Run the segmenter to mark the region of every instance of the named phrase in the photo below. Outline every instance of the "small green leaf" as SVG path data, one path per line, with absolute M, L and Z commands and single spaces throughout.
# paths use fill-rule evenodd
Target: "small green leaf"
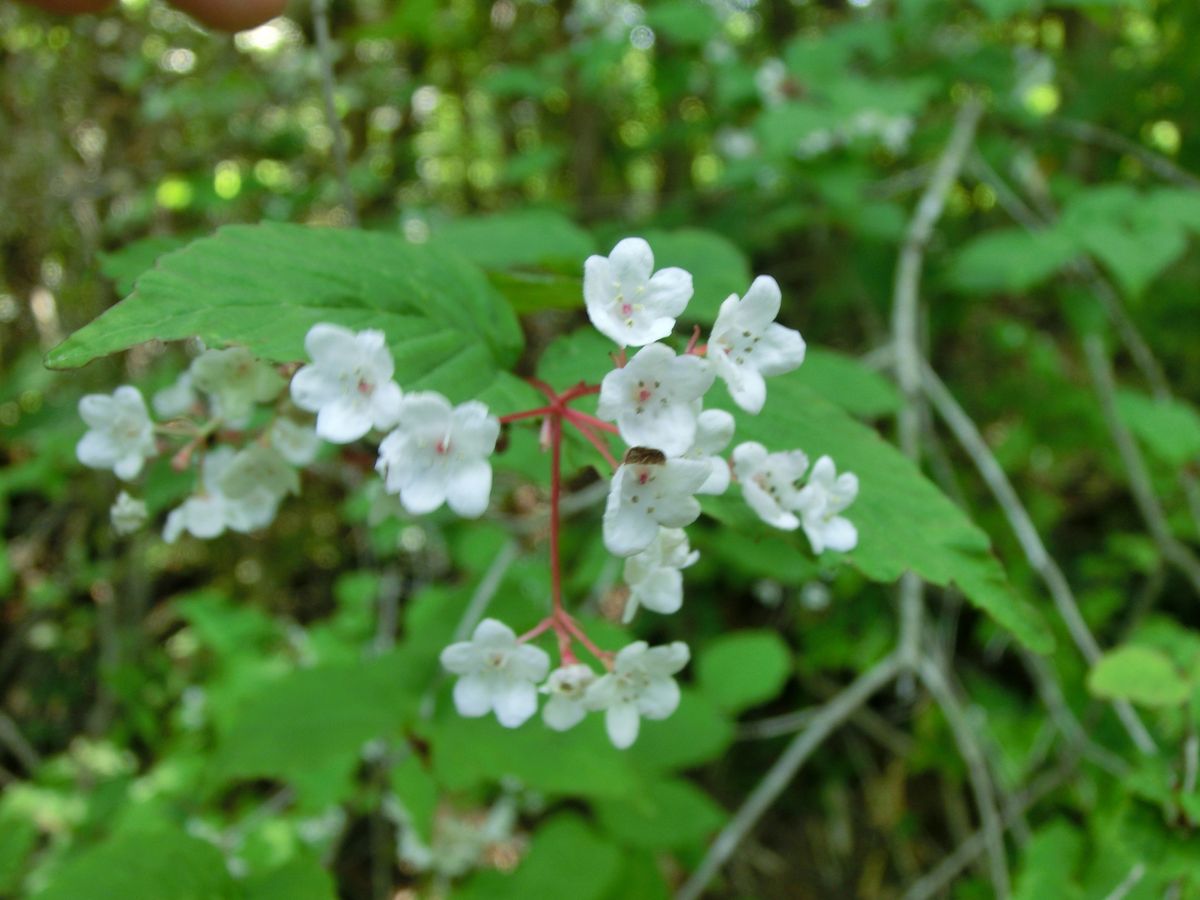
M 1157 650 L 1142 645 L 1127 645 L 1108 652 L 1091 668 L 1088 678 L 1088 687 L 1092 694 L 1103 699 L 1121 699 L 1147 706 L 1175 706 L 1185 702 L 1189 695 L 1189 685 L 1166 655 Z
M 735 713 L 774 698 L 784 686 L 792 670 L 792 656 L 786 644 L 776 633 L 768 631 L 741 631 L 719 637 L 709 642 L 699 657 L 698 672 L 701 690 L 723 710 Z
M 432 839 L 433 822 L 438 800 L 437 786 L 432 776 L 423 763 L 413 754 L 408 754 L 401 762 L 392 768 L 390 779 L 391 788 L 409 816 L 409 822 L 427 845 Z
M 1200 414 L 1191 406 L 1177 399 L 1157 399 L 1133 390 L 1121 389 L 1117 395 L 1118 413 L 1127 426 L 1152 453 L 1166 463 L 1179 467 L 1189 463 L 1200 457 Z
M 333 879 L 317 860 L 302 855 L 271 871 L 250 875 L 244 882 L 242 888 L 242 900 L 336 900 L 337 892 Z
M 1031 233 L 1022 229 L 1013 228 L 988 232 L 976 238 L 961 249 L 951 265 L 948 275 L 951 285 L 965 293 L 1020 292 L 1027 291 L 1054 275 L 1078 254 L 1076 242 L 1067 235 L 1052 229 Z

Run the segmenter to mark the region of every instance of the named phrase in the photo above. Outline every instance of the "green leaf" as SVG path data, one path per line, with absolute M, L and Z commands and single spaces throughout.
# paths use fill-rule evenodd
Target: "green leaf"
M 189 836 L 173 826 L 164 824 L 157 827 L 141 826 L 124 831 L 68 860 L 51 875 L 47 888 L 35 895 L 36 900 L 108 900 L 112 898 L 153 898 L 157 900 L 232 900 L 239 895 L 229 875 L 221 852 L 211 844 Z
M 24 869 L 38 842 L 38 830 L 34 823 L 27 816 L 19 814 L 14 810 L 0 808 L 0 896 L 6 896 L 14 892 L 20 882 Z
M 567 273 L 582 273 L 585 258 L 595 251 L 595 243 L 591 236 L 564 216 L 548 210 L 521 210 L 485 216 L 461 218 L 449 221 L 434 231 L 433 245 L 455 251 L 485 269 L 507 269 L 525 267 L 548 268 Z M 577 290 L 576 303 L 582 305 L 582 295 Z
M 570 898 L 574 900 L 598 900 L 605 895 L 621 871 L 621 855 L 617 848 L 599 838 L 594 831 L 577 816 L 565 812 L 542 824 L 535 833 L 528 851 L 514 871 L 509 873 L 492 870 L 479 872 L 453 894 L 459 900 L 538 900 L 542 898 Z
M 537 719 L 518 729 L 505 729 L 492 718 L 465 719 L 451 709 L 435 726 L 432 734 L 434 774 L 440 784 L 450 790 L 463 790 L 493 784 L 509 777 L 515 778 L 529 788 L 555 794 L 579 796 L 628 796 L 634 792 L 637 781 L 626 754 L 612 747 L 604 733 L 603 716 L 592 716 L 567 732 L 553 732 Z
M 378 658 L 347 664 L 333 664 L 295 671 L 279 679 L 259 686 L 240 703 L 227 730 L 218 740 L 217 771 L 226 776 L 239 777 L 258 776 L 300 780 L 316 768 L 353 758 L 365 742 L 393 733 L 412 717 L 429 673 L 425 667 L 415 665 L 399 650 Z
M 890 583 L 910 569 L 936 585 L 956 584 L 970 601 L 1032 650 L 1045 653 L 1053 649 L 1053 638 L 1038 611 L 1016 595 L 991 550 L 989 539 L 959 508 L 927 480 L 897 449 L 803 383 L 795 372 L 769 380 L 767 406 L 759 416 L 737 413 L 737 440 L 760 440 L 770 451 L 802 448 L 812 460 L 829 453 L 840 471 L 854 472 L 861 482 L 858 497 L 846 514 L 859 530 L 859 544 L 847 557 L 867 578 Z M 719 514 L 723 506 L 714 503 L 708 507 Z M 796 552 L 807 552 L 807 546 L 798 542 Z
M 1054 275 L 1078 254 L 1078 246 L 1071 237 L 1052 229 L 1031 233 L 1023 229 L 1012 228 L 988 232 L 976 238 L 961 249 L 951 264 L 948 276 L 951 285 L 966 293 L 1017 292 L 1027 291 Z
M 1122 699 L 1145 706 L 1174 706 L 1184 703 L 1188 698 L 1190 690 L 1188 683 L 1165 654 L 1150 647 L 1139 645 L 1126 645 L 1105 653 L 1090 670 L 1088 677 L 1088 688 L 1092 694 L 1103 699 Z
M 704 694 L 685 688 L 682 692 L 680 707 L 665 720 L 642 720 L 637 742 L 625 753 L 642 772 L 667 772 L 688 769 L 719 758 L 726 750 L 733 738 L 733 727 L 728 717 Z
M 154 266 L 159 257 L 185 246 L 188 242 L 187 238 L 179 236 L 154 236 L 133 242 L 116 251 L 98 255 L 101 272 L 107 277 L 115 281 L 118 291 L 122 294 L 128 294 L 133 290 L 137 278 Z
M 743 252 L 729 240 L 713 232 L 696 229 L 682 229 L 673 231 L 650 231 L 641 235 L 650 245 L 653 250 L 656 269 L 675 266 L 684 268 L 693 275 L 694 295 L 684 314 L 685 319 L 707 325 L 715 322 L 720 304 L 731 294 L 741 295 L 749 288 L 752 278 L 748 260 Z
M 600 824 L 611 835 L 625 845 L 641 849 L 662 850 L 685 848 L 693 844 L 701 844 L 724 824 L 726 813 L 705 793 L 690 782 L 673 779 L 653 782 L 630 798 L 617 800 L 601 799 L 592 803 Z
M 433 777 L 416 755 L 408 754 L 400 763 L 393 767 L 390 776 L 391 788 L 407 813 L 412 826 L 427 845 L 432 839 L 433 823 L 438 801 L 438 792 Z
M 140 277 L 134 293 L 50 351 L 46 361 L 52 368 L 71 368 L 152 339 L 169 340 L 198 336 L 211 346 L 244 345 L 266 361 L 281 362 L 305 359 L 303 340 L 310 326 L 327 321 L 355 329 L 382 328 L 396 359 L 396 378 L 405 389 L 438 389 L 456 399 L 470 397 L 491 382 L 498 368 L 508 368 L 519 352 L 523 339 L 512 311 L 472 263 L 444 249 L 413 246 L 398 235 L 267 223 L 253 226 L 230 226 L 160 259 L 158 266 Z
M 681 45 L 703 45 L 718 32 L 719 26 L 711 11 L 706 5 L 694 3 L 690 0 L 666 0 L 651 5 L 647 12 L 647 24 L 671 42 Z
M 785 642 L 774 632 L 745 630 L 717 637 L 706 645 L 698 660 L 699 687 L 722 710 L 735 713 L 774 698 L 784 686 L 792 670 L 792 655 Z
M 243 882 L 242 900 L 337 900 L 336 886 L 331 876 L 316 860 L 306 856 L 302 856 L 268 872 L 251 875 Z
M 1037 831 L 1023 848 L 1020 868 L 1017 874 L 1013 896 L 1014 900 L 1071 900 L 1082 896 L 1082 891 L 1072 875 L 1083 859 L 1084 837 L 1077 828 L 1064 820 L 1055 820 Z
M 1160 399 L 1132 390 L 1120 389 L 1117 398 L 1118 413 L 1126 425 L 1155 456 L 1172 466 L 1181 467 L 1200 457 L 1200 414 L 1190 405 L 1173 398 Z
M 866 418 L 876 418 L 893 413 L 899 408 L 899 394 L 888 380 L 851 357 L 833 351 L 809 347 L 806 353 L 805 360 L 797 374 L 799 380 L 854 415 Z

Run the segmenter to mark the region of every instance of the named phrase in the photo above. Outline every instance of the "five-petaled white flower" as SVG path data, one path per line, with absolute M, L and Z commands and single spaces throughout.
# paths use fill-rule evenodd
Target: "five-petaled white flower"
M 636 447 L 630 450 L 612 480 L 603 518 L 603 534 L 605 547 L 616 556 L 627 557 L 646 549 L 657 536 L 660 525 L 680 529 L 698 519 L 701 509 L 694 495 L 710 476 L 711 468 L 706 461 L 666 458 L 658 450 Z
M 686 533 L 681 528 L 660 528 L 658 535 L 648 548 L 625 560 L 624 578 L 630 590 L 622 618 L 625 623 L 631 622 L 640 605 L 660 614 L 670 614 L 680 610 L 683 598 L 683 580 L 681 570 L 695 563 L 699 558 L 699 552 L 691 550 Z
M 821 456 L 814 465 L 804 488 L 800 490 L 796 506 L 801 515 L 801 523 L 815 554 L 827 549 L 843 552 L 851 551 L 857 544 L 857 530 L 851 522 L 840 515 L 857 497 L 859 486 L 857 477 L 852 473 L 837 475 L 835 464 L 829 456 Z
M 808 467 L 808 457 L 800 450 L 770 453 L 759 442 L 745 442 L 733 451 L 733 467 L 748 505 L 768 524 L 784 530 L 794 530 L 800 526 L 800 520 L 795 514 L 798 504 L 799 489 L 797 483 Z
M 629 748 L 637 738 L 641 718 L 662 719 L 669 717 L 677 708 L 680 700 L 680 689 L 672 677 L 686 665 L 690 655 L 687 645 L 677 641 L 668 645 L 649 648 L 645 641 L 637 641 L 626 646 L 615 657 L 613 670 L 595 681 L 586 691 L 585 700 L 589 708 L 605 711 L 607 732 L 612 743 L 620 749 Z
M 656 343 L 640 349 L 627 364 L 608 373 L 602 382 L 597 413 L 599 417 L 617 423 L 622 437 L 629 445 L 651 447 L 661 450 L 666 456 L 678 456 L 690 448 L 695 440 L 701 398 L 712 384 L 714 377 L 711 367 L 705 359 L 692 355 L 677 356 L 667 345 Z
M 313 363 L 302 368 L 295 374 L 291 384 L 291 398 L 302 409 L 317 413 L 316 434 L 332 443 L 349 443 L 362 437 L 373 427 L 384 431 L 395 425 L 402 396 L 401 388 L 393 381 L 394 361 L 386 345 L 384 333 L 375 329 L 355 332 L 340 326 L 322 323 L 312 326 L 305 339 L 305 348 Z
M 190 498 L 168 515 L 162 536 L 167 543 L 173 543 L 186 531 L 200 539 L 216 538 L 227 529 L 242 533 L 247 533 L 266 526 L 274 519 L 283 496 L 299 491 L 299 476 L 274 448 L 255 444 L 239 451 L 227 446 L 218 447 L 206 454 L 201 467 L 202 492 Z
M 683 454 L 683 458 L 704 461 L 710 466 L 710 474 L 697 493 L 718 495 L 724 493 L 731 480 L 729 464 L 720 454 L 733 438 L 735 423 L 733 416 L 724 410 L 711 409 L 702 411 L 697 418 L 695 438 L 691 448 Z
M 585 692 L 595 679 L 595 674 L 587 665 L 577 663 L 562 666 L 554 670 L 540 690 L 549 695 L 549 699 L 543 708 L 543 720 L 548 727 L 558 731 L 564 731 L 570 729 L 584 718 L 588 710 L 584 702 Z
M 376 469 L 384 478 L 387 491 L 398 494 L 405 509 L 414 515 L 431 512 L 445 503 L 458 515 L 468 518 L 478 517 L 485 511 L 490 498 L 492 471 L 488 457 L 493 451 L 500 432 L 499 420 L 490 414 L 483 403 L 472 400 L 453 408 L 446 398 L 434 392 L 419 392 L 406 395 L 399 405 L 397 427 L 381 443 Z
M 549 655 L 536 646 L 520 643 L 512 629 L 495 619 L 485 618 L 476 628 L 470 640 L 451 644 L 441 652 L 440 661 L 447 670 L 459 677 L 452 691 L 455 705 L 461 716 L 480 717 L 493 710 L 501 725 L 511 728 L 518 727 L 533 715 L 537 707 L 537 683 L 546 677 L 550 663 Z
M 153 428 L 143 396 L 136 387 L 125 385 L 117 388 L 112 395 L 90 394 L 81 398 L 78 408 L 79 414 L 89 428 L 76 446 L 78 460 L 86 466 L 98 469 L 112 469 L 121 480 L 131 480 L 141 472 L 146 458 L 154 455 L 157 451 Z
M 801 366 L 805 355 L 805 343 L 798 332 L 774 322 L 781 306 L 781 294 L 777 282 L 769 276 L 759 276 L 741 300 L 733 294 L 723 302 L 707 346 L 707 355 L 714 365 L 716 374 L 725 381 L 735 402 L 748 412 L 758 413 L 764 405 L 766 393 L 764 377 L 783 374 Z
M 257 403 L 266 403 L 275 399 L 286 383 L 273 366 L 255 357 L 245 347 L 231 347 L 224 349 L 209 349 L 195 359 L 189 369 L 191 386 L 209 396 L 214 416 L 236 428 L 244 427 L 249 421 Z
M 127 535 L 137 531 L 144 525 L 148 517 L 148 511 L 145 503 L 121 490 L 110 509 L 110 521 L 115 532 L 120 535 Z
M 621 346 L 642 346 L 668 336 L 673 330 L 676 318 L 682 313 L 693 293 L 692 277 L 686 270 L 672 267 L 653 272 L 654 258 L 649 243 L 639 238 L 626 238 L 618 243 L 607 257 L 593 255 L 586 260 L 584 270 L 584 298 L 589 318 L 597 329 Z

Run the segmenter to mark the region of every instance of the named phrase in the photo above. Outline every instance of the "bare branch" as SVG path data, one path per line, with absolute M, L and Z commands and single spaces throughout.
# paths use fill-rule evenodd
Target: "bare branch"
M 990 490 L 1013 531 L 1030 565 L 1042 579 L 1075 644 L 1087 662 L 1094 665 L 1103 652 L 1082 615 L 1072 590 L 1060 567 L 1047 551 L 1033 522 L 1004 471 L 971 419 L 931 368 L 925 364 L 921 371 L 922 385 L 928 400 L 972 461 Z M 1155 743 L 1133 708 L 1126 701 L 1116 701 L 1113 705 L 1130 737 L 1141 752 L 1151 754 L 1157 751 Z
M 1149 472 L 1139 447 L 1119 416 L 1116 403 L 1116 389 L 1107 353 L 1099 337 L 1093 335 L 1085 338 L 1085 349 L 1091 376 L 1099 398 L 1102 412 L 1127 474 L 1134 500 L 1161 554 L 1190 581 L 1195 591 L 1200 595 L 1200 560 L 1182 543 L 1176 538 L 1170 529 L 1165 512 L 1153 488 Z
M 349 177 L 347 144 L 336 106 L 336 85 L 333 67 L 333 52 L 329 21 L 329 0 L 313 0 L 313 21 L 320 69 L 322 97 L 327 125 L 332 133 L 334 165 L 341 195 L 341 204 L 346 211 L 350 224 L 356 227 L 359 223 L 358 211 Z
M 1118 132 L 1085 121 L 1066 118 L 1052 118 L 1046 121 L 1050 128 L 1077 140 L 1135 157 L 1150 171 L 1165 181 L 1191 188 L 1200 188 L 1200 179 L 1168 159 Z
M 676 900 L 697 900 L 761 817 L 788 786 L 812 753 L 844 722 L 875 693 L 894 679 L 901 668 L 897 657 L 892 655 L 877 663 L 816 712 L 807 728 L 794 738 L 743 803 L 733 818 L 718 835 L 698 867 L 676 895 Z

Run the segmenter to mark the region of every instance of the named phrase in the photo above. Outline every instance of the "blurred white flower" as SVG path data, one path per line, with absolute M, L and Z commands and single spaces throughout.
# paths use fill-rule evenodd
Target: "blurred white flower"
M 76 451 L 79 461 L 86 466 L 99 469 L 111 469 L 122 480 L 131 480 L 141 472 L 146 458 L 153 456 L 157 451 L 153 428 L 142 393 L 135 387 L 124 385 L 116 389 L 112 395 L 90 394 L 81 398 L 78 408 L 79 414 L 89 428 L 77 445 Z
M 660 614 L 672 614 L 681 607 L 683 598 L 683 582 L 681 570 L 695 563 L 699 558 L 699 552 L 691 550 L 686 533 L 680 528 L 660 528 L 657 537 L 646 549 L 626 559 L 624 569 L 624 579 L 630 590 L 622 618 L 625 623 L 631 622 L 640 605 Z
M 110 509 L 110 520 L 116 534 L 125 535 L 133 533 L 141 529 L 146 522 L 148 517 L 146 504 L 121 490 Z
M 595 679 L 595 673 L 586 665 L 578 663 L 559 667 L 551 673 L 548 680 L 541 688 L 541 692 L 549 695 L 549 699 L 543 708 L 543 720 L 548 727 L 558 731 L 565 731 L 577 724 L 585 717 L 587 710 L 584 700 L 585 693 Z
M 794 511 L 798 505 L 799 489 L 797 483 L 808 467 L 808 457 L 800 450 L 770 453 L 759 442 L 746 442 L 738 446 L 733 453 L 734 470 L 749 506 L 768 524 L 784 530 L 794 530 L 801 525 Z
M 801 524 L 816 554 L 828 549 L 843 552 L 851 551 L 857 544 L 857 530 L 851 522 L 840 515 L 857 497 L 859 486 L 857 477 L 852 473 L 837 475 L 835 464 L 829 456 L 821 456 L 814 464 L 805 487 L 799 490 L 795 508 L 801 513 Z
M 255 357 L 245 347 L 232 347 L 224 349 L 211 349 L 205 351 L 193 361 L 189 369 L 191 386 L 209 396 L 213 415 L 234 428 L 245 427 L 252 415 L 256 404 L 270 402 L 278 396 L 286 383 L 273 366 Z

